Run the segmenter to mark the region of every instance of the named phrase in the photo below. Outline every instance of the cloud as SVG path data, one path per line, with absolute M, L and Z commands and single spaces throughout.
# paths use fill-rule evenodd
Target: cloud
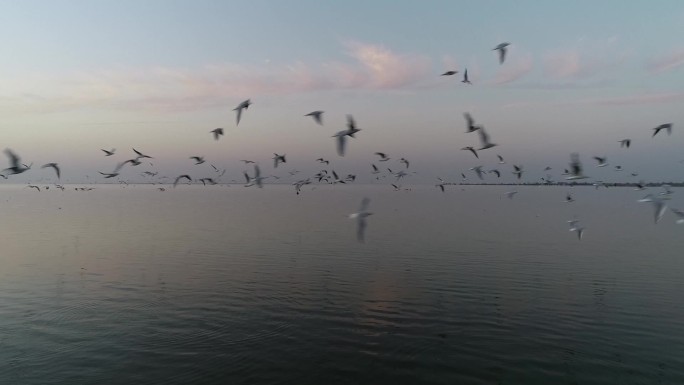
M 533 68 L 533 60 L 531 55 L 526 55 L 517 59 L 513 62 L 507 62 L 505 66 L 497 72 L 494 80 L 494 84 L 501 85 L 513 82 L 521 78 L 530 72 Z
M 120 68 L 64 74 L 34 74 L 17 79 L 0 79 L 0 111 L 31 112 L 50 112 L 84 108 L 167 111 L 194 110 L 224 105 L 226 100 L 271 95 L 284 95 L 326 90 L 394 90 L 417 86 L 429 74 L 431 62 L 427 57 L 411 54 L 399 54 L 378 45 L 355 42 L 345 43 L 346 55 L 351 61 L 331 61 L 318 65 L 296 62 L 286 65 L 263 63 L 252 66 L 246 66 L 229 63 L 215 64 L 192 68 L 155 67 L 142 69 L 134 68 Z
M 602 72 L 612 71 L 624 63 L 629 55 L 627 51 L 623 50 L 618 47 L 618 37 L 610 37 L 605 39 L 600 39 L 591 41 L 583 38 L 578 40 L 573 47 L 554 50 L 543 55 L 544 71 L 547 76 L 557 79 L 580 78 L 584 78 L 594 76 Z
M 618 97 L 598 98 L 592 98 L 569 101 L 542 102 L 520 101 L 509 103 L 502 106 L 503 109 L 534 108 L 556 106 L 598 105 L 599 106 L 635 106 L 644 105 L 663 104 L 684 101 L 684 92 L 666 92 L 662 93 L 642 94 Z
M 655 59 L 648 63 L 646 67 L 648 70 L 654 73 L 660 73 L 669 71 L 674 70 L 680 67 L 684 66 L 684 49 L 681 49 Z

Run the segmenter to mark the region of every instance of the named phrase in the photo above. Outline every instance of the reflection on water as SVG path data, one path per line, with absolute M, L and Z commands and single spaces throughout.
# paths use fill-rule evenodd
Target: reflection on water
M 652 207 L 635 203 L 642 194 L 628 189 L 573 188 L 574 204 L 562 203 L 567 188 L 521 188 L 513 200 L 503 197 L 504 187 L 449 186 L 444 194 L 432 187 L 415 187 L 411 192 L 395 192 L 387 186 L 344 186 L 305 188 L 298 197 L 290 186 L 266 186 L 263 190 L 221 186 L 181 186 L 162 193 L 151 186 L 99 186 L 91 192 L 26 190 L 21 186 L 2 186 L 0 276 L 0 383 L 37 384 L 340 383 L 530 384 L 571 383 L 669 384 L 684 383 L 684 309 L 681 305 L 684 237 L 670 213 L 657 225 L 652 224 Z M 347 218 L 365 195 L 372 199 L 366 245 L 355 242 L 354 222 Z M 576 216 L 588 228 L 580 243 L 565 221 Z

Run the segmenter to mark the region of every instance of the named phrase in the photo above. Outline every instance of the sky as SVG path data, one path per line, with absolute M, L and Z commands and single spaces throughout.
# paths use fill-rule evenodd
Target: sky
M 0 66 L 0 131 L 4 148 L 10 148 L 34 168 L 0 183 L 56 182 L 52 170 L 37 167 L 50 161 L 61 164 L 64 183 L 105 182 L 98 171 L 109 172 L 120 162 L 134 157 L 133 147 L 155 157 L 151 164 L 123 168 L 121 179 L 142 182 L 141 171 L 156 171 L 172 177 L 186 173 L 198 178 L 212 175 L 209 163 L 228 170 L 224 179 L 242 179 L 243 159 L 258 160 L 265 174 L 290 178 L 286 171 L 297 169 L 304 178 L 320 169 L 314 159 L 327 158 L 339 174 L 356 173 L 362 182 L 372 182 L 370 163 L 400 170 L 399 157 L 410 159 L 412 175 L 406 183 L 433 183 L 437 177 L 456 182 L 473 166 L 501 169 L 503 181 L 513 181 L 512 164 L 522 165 L 526 181 L 538 181 L 547 165 L 557 181 L 574 151 L 579 153 L 587 174 L 599 180 L 631 180 L 627 172 L 639 173 L 637 179 L 679 181 L 684 180 L 684 40 L 684 3 L 680 1 L 515 1 L 249 1 L 0 1 L 0 45 L 5 50 Z M 461 147 L 479 145 L 477 134 L 467 134 L 463 112 L 469 112 L 499 146 L 482 151 L 478 160 Z M 348 141 L 346 157 L 337 156 L 332 135 L 345 128 L 347 114 L 353 115 L 361 132 Z M 234 107 L 247 98 L 253 103 L 236 126 Z M 652 128 L 664 123 L 674 123 L 673 134 L 652 137 Z M 510 42 L 506 61 L 500 66 L 494 47 L 502 42 Z M 302 115 L 315 110 L 325 110 L 323 127 Z M 273 153 L 286 154 L 288 163 L 274 170 L 272 166 Z M 593 156 L 606 156 L 611 167 L 596 169 Z M 385 164 L 377 163 L 375 152 L 386 152 L 393 159 Z M 221 126 L 226 135 L 216 142 L 208 132 Z M 208 164 L 194 165 L 189 156 L 205 156 Z M 472 85 L 461 84 L 461 74 L 467 67 Z M 632 138 L 631 149 L 620 148 L 618 139 Z M 117 148 L 116 156 L 105 157 L 101 149 Z M 454 77 L 438 76 L 446 70 L 459 70 Z M 612 165 L 622 165 L 626 174 L 613 172 Z M 496 153 L 505 157 L 507 164 L 497 165 Z

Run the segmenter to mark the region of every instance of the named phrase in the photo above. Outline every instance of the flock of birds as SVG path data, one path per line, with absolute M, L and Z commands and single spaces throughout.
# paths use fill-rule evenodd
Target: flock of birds
M 323 169 L 311 177 L 298 180 L 292 183 L 298 196 L 303 186 L 314 183 L 342 184 L 353 182 L 357 175 L 349 174 L 342 178 L 333 170 Z M 479 152 L 499 146 L 491 141 L 483 126 L 477 124 L 471 114 L 466 112 L 464 116 L 466 123 L 466 133 L 478 133 L 480 147 L 467 146 L 460 149 L 471 152 L 475 158 L 480 159 Z M 373 163 L 371 167 L 371 173 L 378 180 L 391 176 L 395 178 L 395 183 L 389 184 L 397 191 L 410 189 L 401 187 L 399 181 L 409 175 L 410 162 L 403 157 L 399 159 L 402 169 L 394 171 L 387 166 L 387 175 Z M 347 128 L 332 135 L 338 156 L 344 157 L 348 138 L 356 138 L 356 134 L 360 132 L 352 115 L 347 115 Z M 657 195 L 649 194 L 637 201 L 651 203 L 655 211 L 654 219 L 657 224 L 668 209 L 666 202 L 673 192 L 668 185 L 662 185 L 664 191 Z M 10 149 L 5 149 L 5 153 L 9 159 L 9 166 L 0 172 L 0 177 L 7 179 L 12 175 L 21 174 L 31 169 L 33 164 L 22 163 L 20 157 Z M 358 211 L 348 216 L 356 221 L 357 237 L 358 242 L 364 242 L 367 219 L 372 213 L 368 211 L 370 200 L 364 197 Z M 128 165 L 132 167 L 141 165 L 144 160 L 155 159 L 133 148 L 135 156 L 117 164 L 111 172 L 98 172 L 106 179 L 118 177 L 124 166 Z M 263 176 L 258 164 L 251 160 L 241 160 L 245 165 L 253 164 L 253 173 L 243 172 L 246 187 L 256 186 L 261 189 L 267 178 L 279 179 L 276 175 Z M 578 153 L 571 153 L 569 167 L 562 173 L 568 181 L 590 178 L 584 172 Z M 226 171 L 211 165 L 217 176 L 196 179 L 204 185 L 215 185 Z M 236 114 L 236 126 L 240 123 L 243 114 L 253 103 L 248 98 L 233 109 Z M 486 173 L 494 174 L 500 179 L 501 171 L 497 169 L 484 170 L 482 165 L 469 168 L 481 181 Z M 578 239 L 582 239 L 585 229 L 576 218 L 568 221 L 571 231 L 577 234 Z M 496 46 L 493 50 L 498 52 L 499 63 L 504 64 L 509 43 L 504 42 Z M 303 115 L 311 118 L 319 125 L 323 125 L 324 111 L 317 110 Z M 671 136 L 673 123 L 666 123 L 653 128 L 653 138 L 663 130 Z M 52 162 L 41 165 L 42 169 L 49 168 L 53 169 L 58 180 L 62 177 L 59 163 Z M 287 162 L 286 155 L 277 153 L 272 157 L 274 169 Z M 182 181 L 193 182 L 193 178 L 187 174 L 176 176 L 172 184 L 174 188 Z M 224 128 L 217 128 L 208 132 L 218 141 L 224 134 Z M 524 172 L 523 167 L 519 165 L 512 165 L 513 169 L 512 173 L 520 180 Z M 684 210 L 670 209 L 678 217 L 676 224 L 684 224 Z M 606 157 L 594 156 L 598 167 L 609 166 Z M 388 162 L 391 158 L 384 152 L 374 152 L 378 157 L 378 162 Z M 454 184 L 437 177 L 438 182 L 436 186 L 444 193 L 446 185 Z M 198 165 L 207 162 L 202 155 L 188 157 Z M 620 139 L 619 143 L 622 148 L 630 148 L 632 139 Z M 105 157 L 115 156 L 117 150 L 113 148 L 109 150 L 101 149 Z M 463 73 L 462 83 L 470 84 L 467 67 Z M 448 70 L 439 76 L 454 76 L 460 72 L 456 70 Z M 505 196 L 512 200 L 518 191 L 506 191 Z M 156 177 L 159 172 L 145 171 L 142 176 Z M 328 166 L 331 161 L 319 157 L 316 162 Z M 575 199 L 567 192 L 565 202 L 572 203 Z M 638 183 L 636 190 L 641 191 L 647 189 L 643 183 Z M 506 163 L 503 157 L 497 154 L 498 164 L 502 165 Z M 547 184 L 553 183 L 552 176 L 541 179 Z M 26 187 L 41 191 L 40 186 L 30 184 Z M 290 176 L 296 175 L 300 171 L 294 170 L 289 172 Z M 466 174 L 461 173 L 462 181 L 468 181 Z M 86 188 L 80 187 L 75 190 L 92 190 L 92 187 Z M 64 191 L 64 185 L 54 184 L 58 188 Z M 622 167 L 617 165 L 614 171 L 622 171 Z M 600 187 L 603 182 L 597 182 L 593 186 Z M 165 191 L 165 187 L 157 187 L 161 191 Z M 551 167 L 546 167 L 544 171 L 550 171 Z M 159 177 L 161 181 L 169 177 Z

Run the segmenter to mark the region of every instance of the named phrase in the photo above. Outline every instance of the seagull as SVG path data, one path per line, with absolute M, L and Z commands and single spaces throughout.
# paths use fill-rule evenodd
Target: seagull
M 678 216 L 679 219 L 676 220 L 676 224 L 684 224 L 684 211 L 683 211 L 676 209 L 671 209 L 671 210 L 674 214 Z
M 503 63 L 505 59 L 506 51 L 506 47 L 510 45 L 510 43 L 508 43 L 504 42 L 506 43 L 501 43 L 494 48 L 493 50 L 498 50 L 499 52 L 499 58 L 500 64 L 504 64 Z
M 13 152 L 9 149 L 5 149 L 5 153 L 10 159 L 10 163 L 11 167 L 5 169 L 1 172 L 10 171 L 10 175 L 22 173 L 30 169 L 32 165 L 27 165 L 20 162 L 20 158 Z
M 190 183 L 192 180 L 189 175 L 185 174 L 177 177 L 174 182 L 173 187 L 176 187 L 180 180 L 181 179 L 187 179 Z
M 625 139 L 618 141 L 620 144 L 621 149 L 622 148 L 624 147 L 629 148 L 631 144 L 631 140 L 629 139 Z
M 394 189 L 394 191 L 400 191 L 401 188 L 402 187 L 395 184 L 391 184 L 391 185 Z
M 194 164 L 198 165 L 204 163 L 205 161 L 204 157 L 197 156 L 193 156 L 188 159 L 193 159 L 197 162 Z
M 499 162 L 497 163 L 501 164 L 505 164 L 505 162 L 502 156 L 501 156 L 497 154 L 497 156 L 499 160 Z
M 466 68 L 463 77 L 462 83 L 469 84 L 473 84 L 469 81 L 468 76 L 468 72 Z
M 571 221 L 566 221 L 569 223 L 570 227 L 569 231 L 572 232 L 576 232 L 578 236 L 578 240 L 581 240 L 583 236 L 584 229 L 585 228 L 578 225 L 579 220 L 569 220 Z
M 515 191 L 509 191 L 504 193 L 507 197 L 507 198 L 512 199 L 513 199 L 514 195 L 515 195 L 519 192 Z
M 570 176 L 564 178 L 567 180 L 571 180 L 584 179 L 589 177 L 583 175 L 582 171 L 582 167 L 579 159 L 579 155 L 576 153 L 572 153 L 571 156 L 570 170 L 571 170 Z
M 239 124 L 241 118 L 242 110 L 244 109 L 248 109 L 248 108 L 252 103 L 250 99 L 248 99 L 240 103 L 235 109 L 234 107 L 233 111 L 237 111 L 236 117 L 236 121 L 237 121 L 236 125 L 240 125 Z
M 480 127 L 478 134 L 479 134 L 482 147 L 477 150 L 482 150 L 490 148 L 497 146 L 497 144 L 492 143 L 489 141 L 489 137 L 486 133 L 483 127 Z
M 217 183 L 211 178 L 203 178 L 199 180 L 204 184 L 202 185 L 206 185 L 207 183 L 211 185 L 216 185 Z
M 379 152 L 375 152 L 375 155 L 378 155 L 380 157 L 379 161 L 384 162 L 390 160 L 390 159 L 385 153 Z
M 148 158 L 152 159 L 152 157 L 147 155 L 145 155 L 138 151 L 134 148 L 133 147 L 133 151 L 138 155 L 138 158 Z
M 116 171 L 115 171 L 111 173 L 107 173 L 99 172 L 101 174 L 106 178 L 112 178 L 117 176 L 120 174 Z
M 673 123 L 666 123 L 666 124 L 662 124 L 657 127 L 653 128 L 654 132 L 652 136 L 653 137 L 657 134 L 662 130 L 665 129 L 670 136 L 671 132 Z
M 344 156 L 345 146 L 345 136 L 348 136 L 354 138 L 354 134 L 360 131 L 360 129 L 357 129 L 352 115 L 347 115 L 347 129 L 338 132 L 332 137 L 337 137 L 337 151 L 339 156 Z
M 497 176 L 497 178 L 500 178 L 500 171 L 496 169 L 493 169 L 488 172 L 490 173 L 495 173 Z
M 40 192 L 41 190 L 39 186 L 33 185 L 29 185 L 26 187 L 31 188 L 33 188 L 38 189 L 36 190 Z
M 476 166 L 469 169 L 470 170 L 474 171 L 478 176 L 479 179 L 483 180 L 483 176 L 482 178 L 483 173 L 482 166 Z
M 637 191 L 641 191 L 646 190 L 646 187 L 643 181 L 640 181 L 640 182 L 636 184 L 636 188 L 633 190 Z
M 346 183 L 345 181 L 340 179 L 334 170 L 332 170 L 332 174 L 334 179 L 332 182 L 332 184 L 335 184 L 340 183 L 344 184 Z
M 514 174 L 516 174 L 518 179 L 521 179 L 521 177 L 523 173 L 522 166 L 513 165 L 515 171 L 511 172 Z
M 657 224 L 664 214 L 667 208 L 664 201 L 660 198 L 649 194 L 643 198 L 637 201 L 640 202 L 648 202 L 652 203 L 655 210 L 654 214 L 654 220 L 656 224 Z
M 286 163 L 286 161 L 285 154 L 281 155 L 274 153 L 274 157 L 272 158 L 274 161 L 274 168 L 277 168 L 278 164 L 282 162 L 282 163 Z
M 445 192 L 445 186 L 444 188 L 445 184 L 442 182 L 438 184 L 435 186 L 440 188 L 442 192 Z
M 329 161 L 322 158 L 320 158 L 316 159 L 317 162 L 322 163 L 328 165 L 329 163 Z
M 575 201 L 569 192 L 568 194 L 567 192 L 565 202 L 567 203 L 571 203 Z
M 593 158 L 598 162 L 598 165 L 595 167 L 604 167 L 608 165 L 608 164 L 606 161 L 607 158 L 603 157 L 594 156 Z
M 441 76 L 450 76 L 454 75 L 458 73 L 458 71 L 454 70 L 450 70 L 448 71 L 447 71 L 440 75 Z
M 468 150 L 472 152 L 476 157 L 477 158 L 479 159 L 479 157 L 476 151 L 473 147 L 469 146 L 461 148 L 461 150 Z
M 58 179 L 60 179 L 60 169 L 57 163 L 48 163 L 41 166 L 41 170 L 43 168 L 52 167 L 55 171 L 57 175 Z
M 362 201 L 358 212 L 349 215 L 349 219 L 356 219 L 357 223 L 357 239 L 359 243 L 364 243 L 365 239 L 366 219 L 369 216 L 373 214 L 367 211 L 370 200 L 369 198 L 364 198 Z
M 325 111 L 314 111 L 305 115 L 306 116 L 311 116 L 319 125 L 323 125 L 322 120 L 322 115 L 324 112 Z
M 474 120 L 470 114 L 470 113 L 467 112 L 463 114 L 466 120 L 468 129 L 467 129 L 466 133 L 468 133 L 476 131 L 480 129 L 480 126 L 476 126 Z
M 404 163 L 407 169 L 408 167 L 409 169 L 409 161 L 404 158 L 401 158 L 400 161 L 400 163 Z
M 380 172 L 377 167 L 377 165 L 376 167 L 373 163 L 372 165 L 373 170 L 372 174 L 376 174 L 380 173 Z
M 617 165 L 614 167 L 615 171 L 621 171 L 623 170 L 622 167 L 623 166 Z
M 254 161 L 248 160 L 240 160 L 246 164 L 255 163 Z
M 114 155 L 114 154 L 116 150 L 113 147 L 112 149 L 108 151 L 108 150 L 101 149 L 105 154 L 105 156 L 110 156 Z
M 215 140 L 219 140 L 219 137 L 223 135 L 224 135 L 224 133 L 223 128 L 217 128 L 209 132 L 214 134 L 213 135 Z
M 263 187 L 262 183 L 263 179 L 269 178 L 267 177 L 261 177 L 260 175 L 260 171 L 259 166 L 255 164 L 254 169 L 254 177 L 250 178 L 248 174 L 245 171 L 244 173 L 247 183 L 244 187 L 249 187 L 255 185 L 257 185 L 257 187 L 261 188 Z
M 119 170 L 127 163 L 131 163 L 132 166 L 137 166 L 141 164 L 140 158 L 138 157 L 136 158 L 127 160 L 121 163 L 117 166 L 117 170 Z

